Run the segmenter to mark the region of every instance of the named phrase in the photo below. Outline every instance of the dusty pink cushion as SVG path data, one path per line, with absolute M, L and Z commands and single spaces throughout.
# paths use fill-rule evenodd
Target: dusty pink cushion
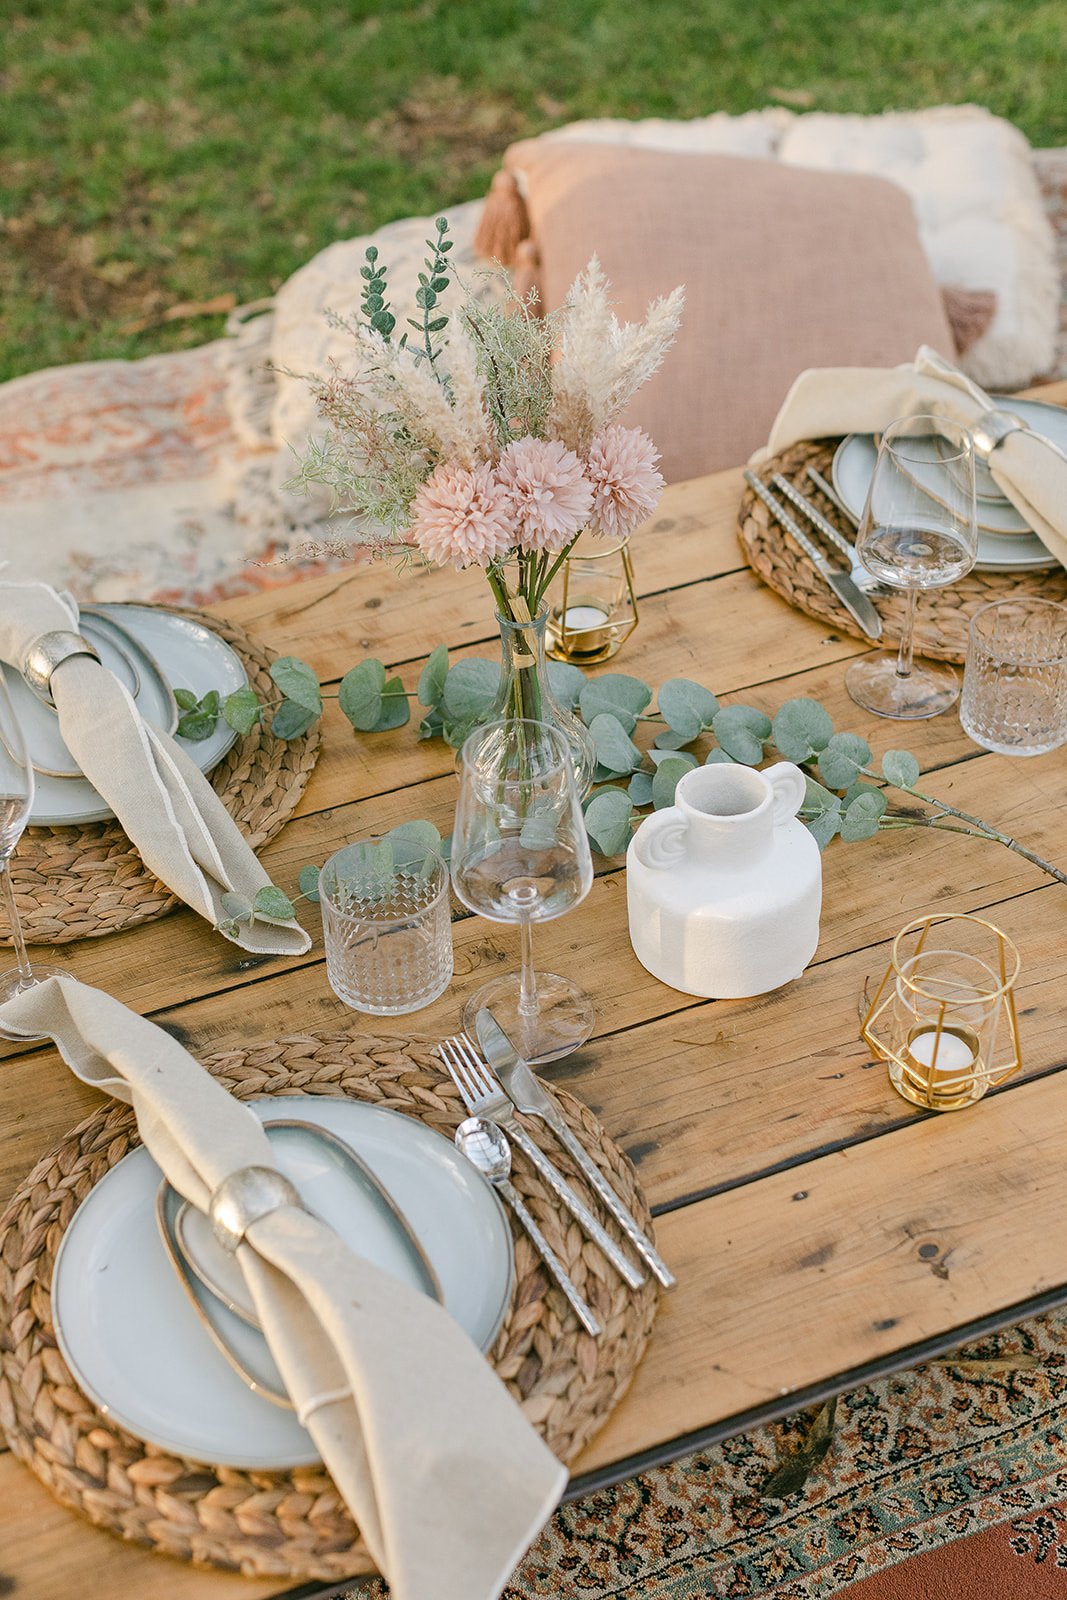
M 910 200 L 899 187 L 880 178 L 812 171 L 751 158 L 655 151 L 575 142 L 527 141 L 511 147 L 506 159 L 524 194 L 531 241 L 519 249 L 519 260 L 533 263 L 545 306 L 553 310 L 595 250 L 610 281 L 617 313 L 623 321 L 641 318 L 649 300 L 683 282 L 688 294 L 680 339 L 662 368 L 634 400 L 627 419 L 646 428 L 662 453 L 664 474 L 671 482 L 741 463 L 762 443 L 793 379 L 808 366 L 896 364 L 910 359 L 924 342 L 951 357 L 955 349 L 939 291 L 921 247 Z

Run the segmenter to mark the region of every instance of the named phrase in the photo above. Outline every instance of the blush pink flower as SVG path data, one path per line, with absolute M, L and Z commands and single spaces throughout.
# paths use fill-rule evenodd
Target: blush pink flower
M 508 497 L 499 486 L 490 467 L 483 465 L 469 469 L 442 462 L 418 490 L 412 502 L 412 535 L 420 550 L 438 565 L 452 564 L 457 570 L 473 564 L 483 567 L 502 558 L 514 543 L 514 526 Z
M 594 502 L 591 520 L 592 531 L 617 541 L 627 538 L 655 509 L 666 481 L 655 467 L 660 455 L 643 430 L 613 424 L 597 435 L 590 446 L 586 471 L 594 489 Z
M 593 506 L 593 491 L 578 456 L 558 441 L 543 441 L 529 436 L 507 445 L 497 466 L 497 478 L 508 497 L 519 536 L 517 543 L 526 551 L 558 552 L 569 544 L 585 526 Z

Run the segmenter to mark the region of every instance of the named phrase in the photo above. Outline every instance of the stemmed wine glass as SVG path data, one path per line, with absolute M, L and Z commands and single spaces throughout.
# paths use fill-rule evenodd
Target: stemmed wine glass
M 0 894 L 5 908 L 17 966 L 0 973 L 0 1004 L 51 976 L 63 974 L 60 968 L 30 964 L 16 905 L 10 871 L 10 859 L 29 818 L 35 791 L 34 771 L 23 731 L 18 723 L 3 674 L 0 668 Z
M 935 716 L 952 705 L 959 694 L 959 676 L 952 667 L 940 662 L 913 663 L 913 634 L 918 591 L 950 585 L 973 567 L 977 551 L 976 501 L 973 446 L 967 430 L 941 418 L 918 414 L 893 423 L 883 435 L 856 542 L 857 551 L 864 565 L 881 581 L 907 591 L 907 604 L 898 653 L 863 656 L 846 673 L 846 689 L 855 703 L 880 716 L 898 719 L 917 719 Z
M 468 1000 L 463 1013 L 464 1027 L 474 1036 L 473 1023 L 478 1011 L 487 1005 L 525 1059 L 542 1063 L 566 1055 L 582 1044 L 592 1031 L 594 1011 L 587 995 L 567 978 L 533 970 L 532 924 L 562 915 L 583 901 L 593 881 L 592 861 L 570 752 L 561 734 L 548 724 L 528 719 L 507 719 L 486 724 L 469 734 L 460 756 L 460 793 L 456 811 L 451 860 L 453 884 L 458 898 L 471 910 L 493 921 L 518 924 L 521 932 L 521 970 L 486 983 Z

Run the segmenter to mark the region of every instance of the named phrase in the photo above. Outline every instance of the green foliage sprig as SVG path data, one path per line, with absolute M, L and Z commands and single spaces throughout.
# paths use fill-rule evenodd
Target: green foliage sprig
M 652 711 L 652 687 L 634 676 L 610 672 L 591 679 L 570 664 L 549 662 L 548 675 L 556 701 L 585 720 L 598 756 L 593 789 L 585 804 L 586 827 L 593 847 L 605 857 L 623 853 L 642 813 L 672 805 L 677 781 L 700 762 L 687 747 L 706 735 L 714 740 L 703 762 L 729 762 L 756 767 L 771 753 L 798 764 L 806 775 L 806 795 L 799 815 L 823 850 L 834 838 L 857 843 L 883 831 L 917 827 L 960 833 L 1002 844 L 1066 885 L 1067 874 L 992 825 L 919 789 L 920 764 L 909 750 L 888 750 L 876 770 L 869 744 L 856 733 L 835 730 L 825 706 L 808 696 L 788 700 L 772 717 L 745 703 L 722 706 L 713 693 L 691 679 L 673 678 L 661 685 Z M 501 670 L 498 661 L 468 656 L 452 665 L 443 643 L 430 654 L 413 692 L 372 657 L 346 672 L 335 696 L 354 730 L 379 732 L 408 724 L 413 699 L 423 708 L 419 739 L 441 737 L 454 749 L 493 711 Z M 175 691 L 190 700 L 178 732 L 194 740 L 210 736 L 220 716 L 243 733 L 272 710 L 271 732 L 282 738 L 298 737 L 320 716 L 325 696 L 312 667 L 297 658 L 285 656 L 273 664 L 270 674 L 282 692 L 280 699 L 262 703 L 249 686 L 221 701 L 214 691 L 199 700 L 188 691 Z M 644 753 L 632 739 L 640 722 L 657 726 L 652 748 Z

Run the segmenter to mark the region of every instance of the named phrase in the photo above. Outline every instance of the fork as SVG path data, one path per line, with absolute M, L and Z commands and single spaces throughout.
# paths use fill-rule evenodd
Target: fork
M 514 1105 L 465 1033 L 445 1039 L 438 1047 L 438 1054 L 457 1089 L 469 1115 L 482 1118 L 505 1130 L 517 1147 L 521 1149 L 544 1180 L 555 1198 L 566 1207 L 628 1285 L 635 1290 L 646 1281 L 646 1274 L 628 1259 L 585 1203 L 554 1164 L 539 1148 L 518 1120 Z

